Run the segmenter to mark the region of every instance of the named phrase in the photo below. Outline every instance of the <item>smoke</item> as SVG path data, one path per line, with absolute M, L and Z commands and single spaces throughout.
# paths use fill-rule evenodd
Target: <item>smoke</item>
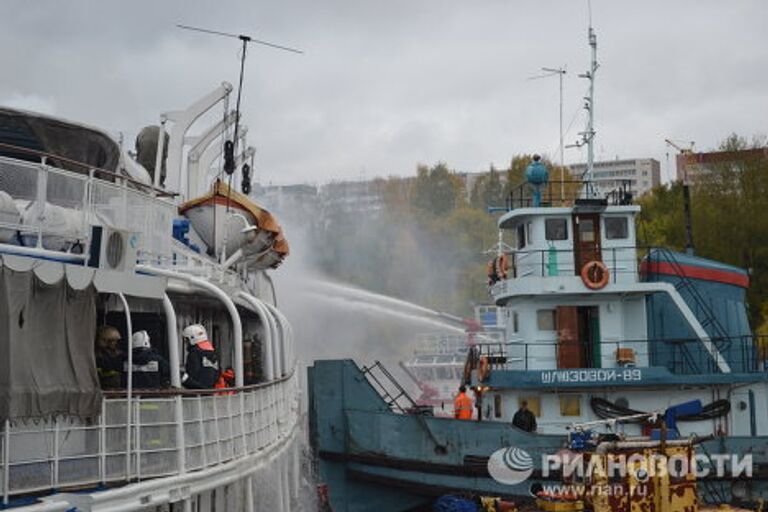
M 446 275 L 438 276 L 434 270 L 424 268 L 423 262 L 429 260 L 431 247 L 421 241 L 417 248 L 415 228 L 395 222 L 393 216 L 383 212 L 355 215 L 338 215 L 317 195 L 314 200 L 287 201 L 285 195 L 260 197 L 258 201 L 273 211 L 281 224 L 291 247 L 291 253 L 279 270 L 273 273 L 279 306 L 292 323 L 296 336 L 297 352 L 303 366 L 310 366 L 314 360 L 351 358 L 359 365 L 367 365 L 379 360 L 413 392 L 416 386 L 400 370 L 397 363 L 412 358 L 416 336 L 426 333 L 463 333 L 464 329 L 460 324 L 423 305 L 411 301 L 441 296 L 440 288 L 453 292 L 457 283 Z

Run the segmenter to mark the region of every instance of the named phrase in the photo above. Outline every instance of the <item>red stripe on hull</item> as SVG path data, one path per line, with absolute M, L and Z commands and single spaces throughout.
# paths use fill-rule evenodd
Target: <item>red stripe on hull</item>
M 749 287 L 749 277 L 743 274 L 716 269 L 693 266 L 680 264 L 679 266 L 682 270 L 685 277 L 716 282 L 747 288 Z M 642 271 L 648 273 L 654 273 L 675 276 L 679 274 L 671 264 L 666 262 L 652 262 L 644 261 L 641 266 Z

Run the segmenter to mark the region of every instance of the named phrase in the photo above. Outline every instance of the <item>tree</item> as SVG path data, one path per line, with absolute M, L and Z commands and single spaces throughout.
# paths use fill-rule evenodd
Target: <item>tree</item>
M 765 322 L 763 305 L 768 292 L 768 247 L 765 242 L 768 238 L 768 217 L 764 212 L 768 211 L 768 149 L 754 146 L 762 144 L 762 138 L 753 138 L 752 148 L 744 137 L 731 133 L 719 146 L 719 150 L 734 152 L 719 163 L 707 165 L 707 173 L 702 173 L 692 189 L 691 198 L 693 237 L 697 254 L 701 256 L 750 270 L 750 286 L 747 295 L 751 325 L 755 328 Z M 685 225 L 683 217 L 683 187 L 679 182 L 668 186 L 658 187 L 639 201 L 644 210 L 638 220 L 638 232 L 648 244 L 668 246 L 680 250 L 685 246 Z
M 491 165 L 489 173 L 488 173 L 483 192 L 483 204 L 485 208 L 502 206 L 504 203 L 503 187 L 500 178 L 499 172 Z
M 413 204 L 417 209 L 437 215 L 442 215 L 448 213 L 456 207 L 461 190 L 459 188 L 461 181 L 456 179 L 445 163 L 440 162 L 431 168 L 421 165 L 417 169 L 416 187 Z

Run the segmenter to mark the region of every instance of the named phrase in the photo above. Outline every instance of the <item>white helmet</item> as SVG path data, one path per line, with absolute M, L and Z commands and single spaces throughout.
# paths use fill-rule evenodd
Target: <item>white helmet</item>
M 132 336 L 132 349 L 143 348 L 151 348 L 150 338 L 146 330 L 140 330 L 142 331 L 135 332 Z
M 195 324 L 186 327 L 182 332 L 182 336 L 183 340 L 191 345 L 196 345 L 204 341 L 208 341 L 208 336 L 205 327 L 199 324 Z

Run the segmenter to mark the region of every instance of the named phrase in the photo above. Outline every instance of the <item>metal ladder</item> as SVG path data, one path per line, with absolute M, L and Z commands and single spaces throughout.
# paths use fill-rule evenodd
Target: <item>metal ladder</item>
M 362 372 L 374 387 L 390 409 L 398 412 L 405 413 L 417 407 L 417 403 L 407 392 L 387 369 L 377 360 L 370 367 L 362 366 Z M 401 402 L 403 398 L 408 403 L 404 405 Z M 378 370 L 380 377 L 376 376 L 375 370 Z
M 381 362 L 377 360 L 369 367 L 364 366 L 360 369 L 364 375 L 386 403 L 389 408 L 395 412 L 406 414 L 412 411 L 416 411 L 417 413 L 413 415 L 416 419 L 420 426 L 430 438 L 435 446 L 435 452 L 441 454 L 447 453 L 447 445 L 439 440 L 432 431 L 423 415 L 418 412 L 419 407 L 416 402 L 399 383 L 391 373 L 385 368 Z M 409 403 L 404 407 L 400 402 L 401 398 L 405 400 Z M 378 378 L 373 370 L 378 370 L 383 379 Z M 394 389 L 390 391 L 382 380 L 384 380 Z
M 684 290 L 688 292 L 690 296 L 694 301 L 697 307 L 695 313 L 705 331 L 709 326 L 713 335 L 711 338 L 716 348 L 721 352 L 728 347 L 728 335 L 726 330 L 718 320 L 716 316 L 696 286 L 686 274 L 672 252 L 667 248 L 657 248 L 656 252 L 665 259 L 672 269 L 678 279 L 675 288 L 679 292 Z M 700 317 L 699 312 L 703 313 Z

